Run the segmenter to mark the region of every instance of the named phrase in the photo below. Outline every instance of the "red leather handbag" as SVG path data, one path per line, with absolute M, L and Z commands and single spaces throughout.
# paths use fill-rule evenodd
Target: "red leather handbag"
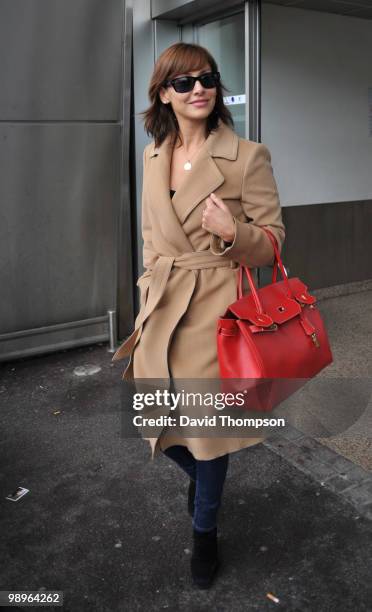
M 280 256 L 276 239 L 270 230 L 263 228 L 274 246 L 275 260 L 271 284 L 258 289 L 256 288 L 249 268 L 243 266 L 239 267 L 238 299 L 228 307 L 224 315 L 217 320 L 217 347 L 221 384 L 224 392 L 243 392 L 245 401 L 241 407 L 246 410 L 270 411 L 333 361 L 332 355 L 326 330 L 316 304 L 316 298 L 308 293 L 308 287 L 298 278 L 288 278 Z M 244 296 L 242 290 L 242 279 L 243 267 L 247 276 L 251 292 Z M 277 281 L 278 266 L 283 280 Z

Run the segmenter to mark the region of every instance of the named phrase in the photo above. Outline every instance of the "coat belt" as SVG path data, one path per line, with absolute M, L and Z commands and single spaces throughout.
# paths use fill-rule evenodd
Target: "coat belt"
M 141 336 L 143 325 L 159 303 L 164 293 L 172 267 L 177 267 L 192 270 L 211 268 L 228 267 L 236 268 L 240 265 L 232 260 L 225 259 L 206 251 L 184 253 L 178 256 L 159 256 L 153 265 L 148 268 L 152 271 L 148 291 L 148 295 L 145 306 L 140 312 L 136 321 L 135 328 L 131 335 L 123 342 L 112 357 L 112 361 L 120 360 L 130 355 Z

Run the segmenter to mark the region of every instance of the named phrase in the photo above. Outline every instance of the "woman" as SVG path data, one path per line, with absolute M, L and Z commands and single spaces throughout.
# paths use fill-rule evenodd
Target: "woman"
M 128 380 L 146 378 L 175 381 L 179 379 L 218 379 L 219 375 L 216 341 L 216 321 L 237 297 L 237 276 L 240 264 L 253 268 L 273 264 L 274 254 L 270 240 L 260 226 L 267 226 L 276 237 L 281 250 L 285 235 L 276 183 L 272 171 L 270 153 L 265 145 L 239 138 L 234 131 L 232 118 L 223 101 L 223 88 L 215 61 L 207 50 L 195 44 L 176 43 L 164 51 L 157 60 L 149 87 L 150 107 L 144 112 L 146 132 L 155 138 L 144 150 L 143 167 L 142 221 L 144 273 L 138 280 L 141 298 L 134 331 L 115 353 L 113 361 L 131 355 L 123 378 Z M 203 588 L 209 587 L 219 564 L 217 545 L 217 515 L 228 465 L 229 453 L 261 442 L 264 438 L 206 438 L 186 437 L 165 427 L 158 437 L 147 438 L 152 446 L 152 458 L 160 450 L 175 461 L 189 476 L 188 507 L 193 519 L 193 551 L 191 559 L 191 572 L 195 584 Z

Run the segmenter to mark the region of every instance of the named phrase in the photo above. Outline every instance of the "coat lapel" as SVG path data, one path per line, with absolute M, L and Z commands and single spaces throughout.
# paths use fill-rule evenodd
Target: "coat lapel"
M 181 252 L 191 252 L 194 250 L 183 229 L 176 213 L 169 193 L 170 167 L 172 150 L 168 136 L 163 142 L 159 148 L 155 148 L 153 142 L 150 149 L 149 156 L 149 167 L 145 187 L 147 194 L 148 200 L 157 220 L 161 231 L 167 243 L 167 247 L 172 255 L 176 256 Z
M 218 129 L 210 134 L 200 150 L 190 171 L 185 172 L 184 180 L 171 200 L 169 192 L 170 186 L 170 167 L 172 150 L 169 135 L 157 149 L 153 142 L 149 152 L 150 160 L 150 167 L 149 182 L 146 187 L 150 192 L 151 205 L 158 215 L 160 223 L 162 218 L 166 224 L 168 236 L 172 236 L 171 232 L 175 232 L 174 237 L 180 238 L 180 231 L 183 235 L 183 247 L 188 246 L 188 250 L 194 250 L 185 233 L 182 226 L 194 208 L 220 186 L 226 180 L 213 159 L 219 156 L 233 161 L 237 158 L 239 138 L 235 132 L 220 121 Z M 179 245 L 179 240 L 175 240 L 175 244 Z

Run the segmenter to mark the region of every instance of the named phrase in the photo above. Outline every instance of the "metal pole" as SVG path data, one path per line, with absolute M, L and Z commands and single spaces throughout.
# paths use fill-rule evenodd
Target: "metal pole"
M 246 138 L 257 142 L 261 142 L 261 0 L 247 0 L 245 3 L 245 77 L 246 99 Z
M 107 312 L 108 316 L 109 334 L 109 345 L 108 352 L 113 353 L 116 351 L 117 341 L 117 328 L 116 311 L 114 310 L 108 310 Z

